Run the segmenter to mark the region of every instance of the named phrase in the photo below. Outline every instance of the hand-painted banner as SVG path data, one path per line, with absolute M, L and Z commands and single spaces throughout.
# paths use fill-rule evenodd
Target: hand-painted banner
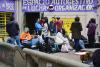
M 7 11 L 10 12 L 8 11 L 13 12 L 15 11 L 15 0 L 5 0 L 7 1 L 3 0 L 0 0 L 0 11 Z
M 94 9 L 93 9 L 96 5 L 97 1 L 95 0 L 22 0 L 22 10 L 28 12 L 33 12 L 31 11 L 36 12 L 45 12 L 50 11 L 61 12 L 76 11 L 94 11 Z

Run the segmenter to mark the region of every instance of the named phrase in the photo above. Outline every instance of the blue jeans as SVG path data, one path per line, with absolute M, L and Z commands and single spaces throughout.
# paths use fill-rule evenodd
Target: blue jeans
M 16 42 L 18 46 L 21 47 L 20 39 L 19 36 L 12 36 L 14 37 L 10 37 L 7 41 L 7 43 L 14 44 L 15 46 Z
M 74 43 L 75 43 L 74 47 L 76 51 L 80 51 L 80 48 L 79 39 L 74 39 Z
M 82 49 L 86 48 L 85 47 L 84 41 L 83 40 L 79 40 L 79 43 Z
M 60 44 L 54 43 L 53 47 L 56 48 L 57 51 L 60 51 L 59 45 L 62 45 Z
M 31 41 L 31 47 L 32 45 L 36 46 L 39 41 L 39 39 L 37 38 L 33 38 Z
M 28 46 L 33 47 L 31 46 L 36 46 L 39 41 L 38 38 L 34 38 L 31 40 L 24 40 L 22 41 L 22 45 L 25 46 L 25 45 Z

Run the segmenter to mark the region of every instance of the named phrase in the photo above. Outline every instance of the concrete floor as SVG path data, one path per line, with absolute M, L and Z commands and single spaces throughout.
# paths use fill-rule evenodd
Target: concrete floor
M 75 51 L 71 51 L 68 53 L 64 53 L 60 52 L 58 53 L 54 53 L 53 55 L 61 57 L 66 58 L 70 60 L 72 60 L 82 63 L 82 61 L 80 59 L 80 55 L 76 54 L 76 52 Z M 92 62 L 88 63 L 85 64 L 87 64 L 91 67 L 93 67 L 93 66 Z M 90 50 L 92 50 L 91 48 Z
M 12 67 L 1 62 L 0 63 L 0 67 Z
M 76 61 L 81 62 L 80 57 L 79 55 L 76 55 L 74 51 L 72 51 L 68 53 L 64 53 L 58 52 L 60 53 L 54 53 L 53 55 L 59 56 L 62 57 Z

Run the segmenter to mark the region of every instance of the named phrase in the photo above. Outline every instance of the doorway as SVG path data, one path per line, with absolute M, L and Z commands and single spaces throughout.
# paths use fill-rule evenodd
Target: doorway
M 40 18 L 40 13 L 38 12 L 25 12 L 25 20 L 26 18 L 25 23 L 26 21 L 25 26 L 29 28 L 30 35 L 31 34 L 35 33 L 34 32 L 35 26 L 36 21 L 37 23 L 38 18 Z

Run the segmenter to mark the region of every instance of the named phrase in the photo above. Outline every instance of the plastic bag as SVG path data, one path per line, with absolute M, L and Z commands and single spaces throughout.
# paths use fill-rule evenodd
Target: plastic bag
M 68 48 L 67 48 L 66 44 L 63 44 L 61 48 L 61 52 L 68 52 Z

